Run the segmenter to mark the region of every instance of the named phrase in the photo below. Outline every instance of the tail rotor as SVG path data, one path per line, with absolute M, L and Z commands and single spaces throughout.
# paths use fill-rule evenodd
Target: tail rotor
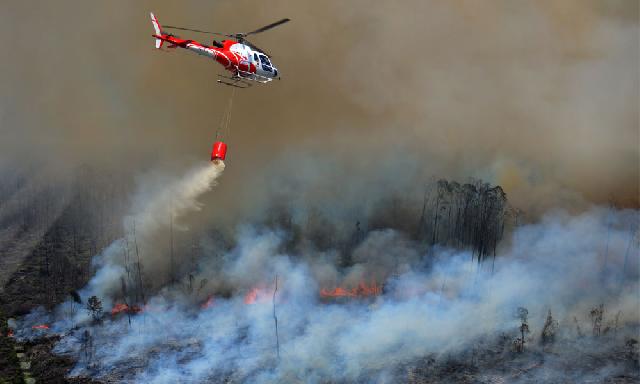
M 158 38 L 158 36 L 162 36 L 163 33 L 160 25 L 157 19 L 153 13 L 151 11 L 150 15 L 153 26 L 154 27 L 156 40 L 155 41 L 155 48 L 159 49 L 161 48 L 163 44 L 163 40 Z

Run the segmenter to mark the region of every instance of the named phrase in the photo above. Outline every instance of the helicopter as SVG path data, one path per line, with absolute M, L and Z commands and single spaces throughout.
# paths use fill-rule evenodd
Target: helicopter
M 195 29 L 171 26 L 161 26 L 154 14 L 150 12 L 151 20 L 156 34 L 151 35 L 155 38 L 155 47 L 160 50 L 166 42 L 170 50 L 179 47 L 189 50 L 203 56 L 211 58 L 223 66 L 225 70 L 231 72 L 231 76 L 217 75 L 221 78 L 217 82 L 226 85 L 245 89 L 255 83 L 265 84 L 275 79 L 280 79 L 278 70 L 270 60 L 270 55 L 246 39 L 247 36 L 263 32 L 290 21 L 290 19 L 285 18 L 252 31 L 243 33 L 226 34 L 217 32 L 211 32 Z M 165 30 L 181 30 L 220 36 L 230 38 L 219 41 L 213 40 L 212 45 L 203 44 L 194 40 L 180 38 L 170 33 L 165 33 Z

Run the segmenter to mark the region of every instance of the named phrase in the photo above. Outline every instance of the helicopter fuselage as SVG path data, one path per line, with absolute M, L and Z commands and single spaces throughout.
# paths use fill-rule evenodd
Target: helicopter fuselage
M 152 36 L 162 41 L 168 43 L 168 48 L 175 48 L 179 47 L 213 59 L 220 64 L 227 70 L 241 77 L 256 76 L 259 78 L 270 79 L 277 78 L 279 73 L 277 69 L 271 62 L 267 55 L 262 52 L 256 51 L 247 45 L 233 40 L 224 40 L 215 46 L 211 46 L 203 44 L 194 40 L 186 39 L 181 39 L 175 36 L 168 34 L 155 35 Z

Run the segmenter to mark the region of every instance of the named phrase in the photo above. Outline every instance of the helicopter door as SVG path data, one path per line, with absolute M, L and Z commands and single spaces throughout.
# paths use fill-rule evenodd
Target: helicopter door
M 253 62 L 253 58 L 251 50 L 247 46 L 243 46 L 244 50 L 243 48 L 242 57 L 240 63 L 243 71 L 250 72 L 251 70 L 251 63 Z

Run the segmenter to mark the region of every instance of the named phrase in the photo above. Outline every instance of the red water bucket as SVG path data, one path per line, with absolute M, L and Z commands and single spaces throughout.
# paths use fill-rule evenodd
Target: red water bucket
M 218 141 L 213 144 L 213 147 L 211 155 L 211 161 L 218 160 L 224 160 L 226 156 L 227 149 L 227 145 L 223 142 L 222 141 Z

